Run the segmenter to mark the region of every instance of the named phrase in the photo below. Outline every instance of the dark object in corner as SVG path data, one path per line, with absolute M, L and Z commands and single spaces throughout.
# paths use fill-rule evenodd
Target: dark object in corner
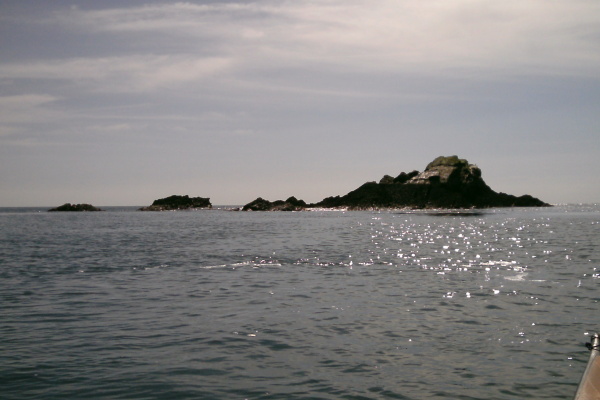
M 166 198 L 158 199 L 153 202 L 151 206 L 140 208 L 141 211 L 158 211 L 181 210 L 204 208 L 213 208 L 209 198 L 197 197 L 190 197 L 187 195 L 182 196 L 178 195 L 173 195 Z
M 50 212 L 56 212 L 61 211 L 70 212 L 74 212 L 97 211 L 102 211 L 101 209 L 93 206 L 89 204 L 76 204 L 66 203 L 58 207 L 47 210 Z
M 591 342 L 586 344 L 590 352 L 588 363 L 580 381 L 574 400 L 585 400 L 600 399 L 600 337 L 597 332 L 591 338 Z

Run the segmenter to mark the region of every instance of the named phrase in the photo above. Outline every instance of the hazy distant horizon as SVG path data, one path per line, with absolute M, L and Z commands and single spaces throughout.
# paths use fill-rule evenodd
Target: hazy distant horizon
M 295 196 L 309 202 L 347 193 L 365 182 L 422 169 L 437 156 L 457 155 L 480 167 L 485 181 L 493 190 L 518 196 L 528 194 L 552 204 L 600 203 L 600 73 L 600 2 L 595 0 L 517 1 L 432 0 L 327 2 L 266 0 L 164 2 L 65 0 L 34 3 L 15 0 L 0 0 L 0 207 L 90 203 L 96 205 L 142 205 L 173 194 L 210 197 L 213 204 L 245 204 L 260 196 L 272 200 Z

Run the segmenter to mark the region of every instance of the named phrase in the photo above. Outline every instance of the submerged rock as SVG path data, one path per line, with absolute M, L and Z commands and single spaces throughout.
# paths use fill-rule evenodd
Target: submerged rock
M 103 211 L 99 208 L 95 207 L 90 204 L 76 204 L 66 203 L 58 207 L 47 210 L 50 212 L 57 212 L 61 211 L 70 212 L 74 212 L 97 211 Z
M 172 195 L 172 196 L 165 198 L 155 200 L 151 206 L 140 208 L 141 211 L 158 211 L 181 210 L 204 208 L 213 208 L 209 198 L 197 197 L 190 197 L 187 195 L 182 196 L 180 195 Z

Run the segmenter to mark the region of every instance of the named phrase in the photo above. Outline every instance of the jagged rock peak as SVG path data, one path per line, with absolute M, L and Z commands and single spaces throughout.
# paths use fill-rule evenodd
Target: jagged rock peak
M 440 156 L 438 157 L 428 164 L 425 170 L 429 170 L 441 166 L 460 167 L 469 165 L 467 159 L 460 159 L 458 156 L 455 155 L 451 156 Z
M 469 164 L 467 160 L 458 158 L 455 154 L 452 156 L 440 156 L 428 164 L 424 171 L 411 178 L 407 183 L 416 184 L 446 183 L 452 185 L 473 183 L 481 180 L 481 170 L 474 164 Z

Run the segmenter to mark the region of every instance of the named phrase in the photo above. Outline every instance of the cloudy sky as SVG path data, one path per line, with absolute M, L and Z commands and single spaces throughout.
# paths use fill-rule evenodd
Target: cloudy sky
M 98 205 L 145 205 L 172 194 L 210 197 L 213 204 L 244 204 L 260 196 L 272 200 L 294 196 L 312 202 L 352 190 L 362 183 L 416 169 L 421 170 L 438 155 L 457 155 L 481 167 L 485 181 L 495 190 L 517 195 L 528 193 L 551 203 L 600 202 L 600 0 L 311 0 L 199 1 L 182 2 L 118 0 L 0 0 L 0 206 L 54 206 L 68 202 Z

